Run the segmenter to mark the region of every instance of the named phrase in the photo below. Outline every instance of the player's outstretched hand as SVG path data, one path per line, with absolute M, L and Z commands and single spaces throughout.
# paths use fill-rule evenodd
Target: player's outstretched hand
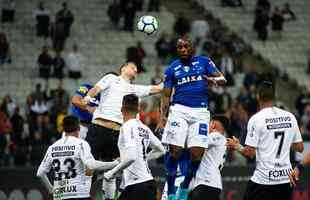
M 227 141 L 226 145 L 227 147 L 228 148 L 233 150 L 237 150 L 239 147 L 240 143 L 239 139 L 237 139 L 234 135 L 232 138 L 228 138 Z
M 215 77 L 209 77 L 206 75 L 202 76 L 207 80 L 208 84 L 212 85 L 217 87 L 218 85 L 215 79 L 213 78 Z
M 295 167 L 291 172 L 289 175 L 289 178 L 291 187 L 295 187 L 296 186 L 298 181 L 299 181 L 299 177 L 300 173 L 298 169 L 298 168 Z
M 105 172 L 103 176 L 105 178 L 103 179 L 109 180 L 114 178 L 113 170 L 112 172 L 111 170 L 106 172 Z

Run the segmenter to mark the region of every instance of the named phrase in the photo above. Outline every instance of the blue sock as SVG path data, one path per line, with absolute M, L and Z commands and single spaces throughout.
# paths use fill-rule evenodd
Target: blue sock
M 167 175 L 166 179 L 168 187 L 168 195 L 177 193 L 176 192 L 175 182 L 177 171 L 177 160 L 174 158 L 168 153 L 165 157 L 165 166 L 167 171 Z
M 189 185 L 193 177 L 195 176 L 200 164 L 200 161 L 193 161 L 189 163 L 191 164 L 190 165 L 183 181 L 184 182 L 182 182 L 180 187 L 183 189 L 188 189 L 189 187 Z

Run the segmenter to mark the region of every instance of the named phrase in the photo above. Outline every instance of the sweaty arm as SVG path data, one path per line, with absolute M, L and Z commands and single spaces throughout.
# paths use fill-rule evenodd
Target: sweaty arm
M 232 138 L 228 138 L 227 140 L 227 144 L 226 144 L 228 148 L 235 150 L 241 153 L 241 155 L 251 158 L 255 157 L 256 153 L 256 148 L 248 145 L 244 146 L 241 145 L 239 140 L 234 136 Z
M 172 93 L 172 89 L 170 88 L 165 88 L 164 87 L 163 92 L 161 107 L 161 118 L 162 120 L 165 119 L 168 113 L 169 108 L 170 104 L 171 95 Z
M 165 154 L 165 149 L 164 147 L 158 138 L 152 133 L 150 135 L 150 146 L 152 149 L 147 155 L 147 160 L 149 161 L 154 160 L 159 158 Z
M 156 85 L 152 85 L 150 90 L 150 94 L 155 94 L 159 93 L 163 91 L 163 83 Z
M 242 155 L 247 157 L 252 158 L 256 155 L 256 148 L 258 145 L 259 137 L 259 133 L 257 130 L 258 128 L 256 127 L 257 123 L 255 121 L 256 119 L 252 117 L 248 122 L 247 129 L 247 133 L 246 140 L 245 142 L 246 146 L 242 146 L 237 138 L 233 136 L 232 138 L 228 138 L 227 141 L 227 147 L 237 151 L 241 153 Z
M 85 143 L 81 143 L 81 151 L 80 156 L 83 163 L 88 169 L 93 170 L 99 170 L 106 171 L 113 168 L 114 167 L 118 164 L 118 160 L 117 160 L 110 162 L 105 162 L 99 161 L 94 159 L 93 155 L 91 153 L 90 147 L 88 143 L 86 141 Z
M 309 166 L 310 164 L 310 151 L 309 151 L 304 158 L 300 163 L 301 164 L 305 167 L 305 166 Z
M 53 192 L 53 186 L 50 182 L 48 178 L 47 174 L 50 170 L 52 165 L 52 161 L 49 153 L 49 149 L 48 149 L 45 156 L 40 165 L 37 171 L 37 176 L 40 178 L 44 185 L 47 189 L 50 194 L 54 193 Z

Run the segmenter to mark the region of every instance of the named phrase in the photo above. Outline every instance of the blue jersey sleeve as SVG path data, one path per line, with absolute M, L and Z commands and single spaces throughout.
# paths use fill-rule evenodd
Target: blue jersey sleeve
M 211 75 L 216 73 L 219 72 L 219 71 L 216 66 L 214 62 L 210 59 L 208 58 L 206 58 L 204 59 L 205 63 L 206 71 L 207 75 Z
M 173 74 L 174 75 L 172 71 L 172 68 L 170 67 L 168 67 L 165 72 L 164 77 L 165 75 L 164 80 L 164 88 L 173 88 L 174 86 L 174 78 Z

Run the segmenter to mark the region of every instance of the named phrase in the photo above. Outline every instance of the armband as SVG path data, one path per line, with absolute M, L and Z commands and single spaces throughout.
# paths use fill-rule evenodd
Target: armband
M 217 82 L 218 81 L 225 81 L 226 83 L 226 80 L 224 76 L 218 76 L 220 77 L 216 77 L 212 78 Z

